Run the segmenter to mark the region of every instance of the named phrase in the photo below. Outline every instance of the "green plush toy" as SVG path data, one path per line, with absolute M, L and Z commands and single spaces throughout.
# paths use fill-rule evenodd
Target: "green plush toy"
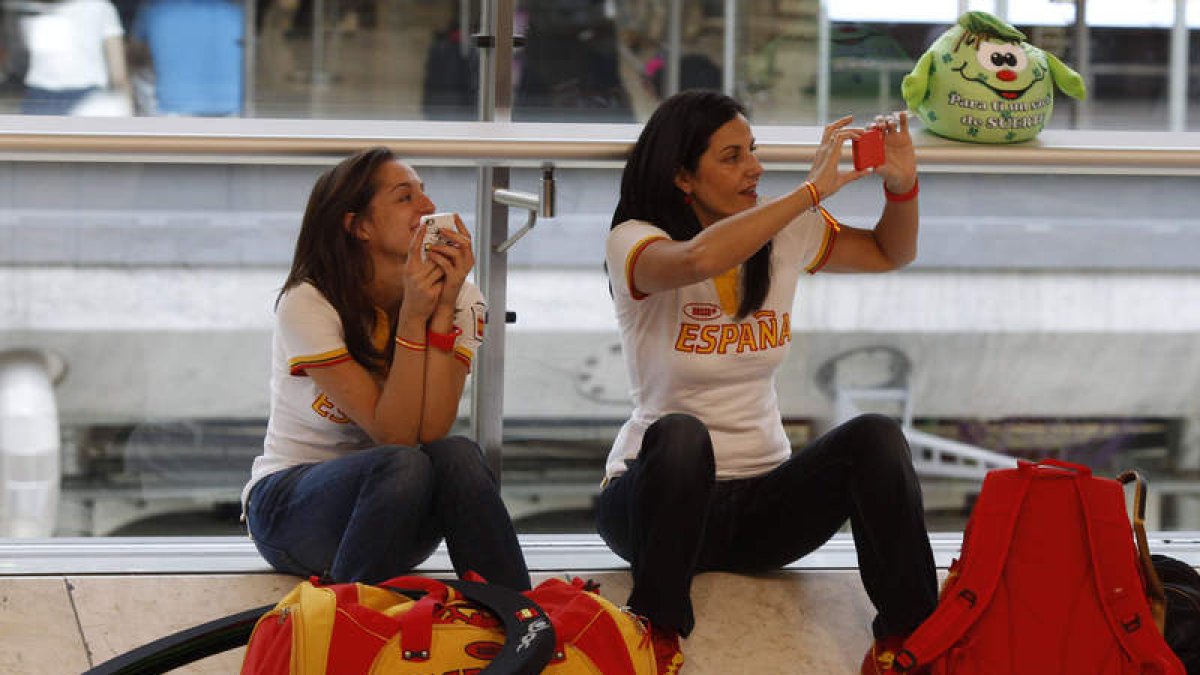
M 1031 139 L 1044 128 L 1052 113 L 1054 85 L 1073 98 L 1082 99 L 1086 94 L 1082 77 L 1053 55 L 1025 42 L 1025 35 L 1010 25 L 985 12 L 971 11 L 960 17 L 957 24 L 933 43 L 902 82 L 902 94 L 910 110 L 914 111 L 930 131 L 951 139 L 984 143 L 1013 143 Z

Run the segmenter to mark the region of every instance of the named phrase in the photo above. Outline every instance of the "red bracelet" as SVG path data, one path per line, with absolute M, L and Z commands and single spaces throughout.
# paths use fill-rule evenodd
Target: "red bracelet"
M 919 194 L 919 181 L 914 179 L 914 184 L 910 190 L 904 193 L 895 193 L 890 191 L 884 183 L 883 188 L 886 200 L 892 202 L 903 202 L 912 200 Z
M 462 334 L 462 329 L 455 325 L 450 333 L 443 334 L 428 330 L 427 335 L 427 344 L 439 350 L 447 352 L 453 351 L 455 343 L 455 339 Z

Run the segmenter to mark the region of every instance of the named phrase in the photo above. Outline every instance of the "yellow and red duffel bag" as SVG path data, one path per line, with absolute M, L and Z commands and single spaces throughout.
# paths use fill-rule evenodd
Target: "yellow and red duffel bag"
M 259 619 L 250 638 L 241 675 L 397 675 L 439 673 L 540 674 L 551 656 L 554 643 L 552 625 L 542 610 L 525 596 L 505 588 L 472 581 L 444 581 L 412 576 L 392 579 L 378 585 L 354 583 L 322 585 L 309 581 L 300 583 L 272 609 Z
M 443 675 L 521 675 L 545 672 L 550 675 L 650 675 L 657 672 L 651 642 L 644 621 L 596 594 L 596 587 L 579 579 L 549 579 L 525 594 L 475 581 L 442 581 L 412 576 L 395 578 L 378 585 L 301 582 L 278 603 L 235 614 L 164 637 L 98 665 L 83 675 L 156 675 L 249 642 L 242 669 L 243 675 Z

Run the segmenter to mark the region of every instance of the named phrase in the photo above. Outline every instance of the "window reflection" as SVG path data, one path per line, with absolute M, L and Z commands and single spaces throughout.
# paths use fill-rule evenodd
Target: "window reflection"
M 109 0 L 55 0 L 23 3 L 16 12 L 17 39 L 22 49 L 23 71 L 21 78 L 24 88 L 19 107 L 20 113 L 35 115 L 93 115 L 114 116 L 127 115 L 132 112 L 132 100 L 124 49 L 124 30 L 116 9 Z
M 4 0 L 1 110 L 42 114 L 231 116 L 304 118 L 476 120 L 477 116 L 479 1 L 389 3 L 369 0 Z M 725 88 L 752 107 L 758 124 L 817 124 L 848 111 L 865 116 L 900 107 L 899 82 L 927 46 L 955 20 L 962 3 L 950 1 L 902 4 L 856 0 L 828 2 L 823 16 L 817 0 L 783 3 L 715 1 L 681 2 L 675 15 L 669 3 L 646 0 L 515 0 L 514 30 L 523 38 L 514 51 L 514 118 L 519 121 L 622 122 L 641 121 L 672 88 Z M 1173 1 L 1089 4 L 1086 31 L 1076 29 L 1074 3 L 1049 0 L 1013 0 L 1003 4 L 1008 19 L 1037 45 L 1056 54 L 1088 78 L 1092 97 L 1080 104 L 1066 99 L 1051 124 L 1062 129 L 1173 129 L 1171 94 Z M 1195 31 L 1189 27 L 1186 90 L 1187 108 L 1194 108 L 1198 97 Z M 966 2 L 969 9 L 998 10 L 997 2 Z M 1195 9 L 1188 9 L 1188 25 L 1200 24 Z M 1086 51 L 1077 43 L 1086 34 Z
M 139 115 L 236 116 L 241 114 L 243 102 L 243 11 L 241 5 L 230 0 L 143 0 L 137 8 L 127 48 L 136 59 L 133 71 L 134 95 Z

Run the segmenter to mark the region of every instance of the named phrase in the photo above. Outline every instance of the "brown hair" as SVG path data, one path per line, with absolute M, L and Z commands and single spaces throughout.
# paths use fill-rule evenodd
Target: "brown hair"
M 345 214 L 353 214 L 356 219 L 367 210 L 376 190 L 375 175 L 380 166 L 397 159 L 392 151 L 384 147 L 375 147 L 360 152 L 342 161 L 317 179 L 310 194 L 297 240 L 290 271 L 279 296 L 304 282 L 310 283 L 333 305 L 341 320 L 347 349 L 352 357 L 369 370 L 380 372 L 387 368 L 390 354 L 376 349 L 370 339 L 375 320 L 375 309 L 365 290 L 373 274 L 370 258 L 362 242 L 344 227 Z

